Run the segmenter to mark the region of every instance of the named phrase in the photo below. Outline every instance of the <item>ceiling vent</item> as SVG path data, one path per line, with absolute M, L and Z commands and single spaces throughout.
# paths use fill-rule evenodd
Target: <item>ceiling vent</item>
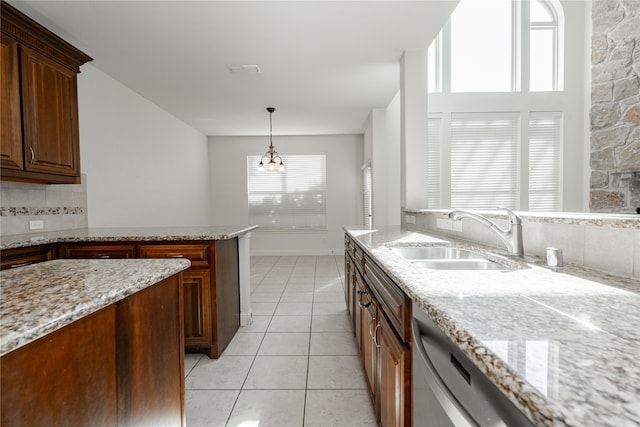
M 232 74 L 256 74 L 261 73 L 260 67 L 255 64 L 230 64 L 226 66 Z

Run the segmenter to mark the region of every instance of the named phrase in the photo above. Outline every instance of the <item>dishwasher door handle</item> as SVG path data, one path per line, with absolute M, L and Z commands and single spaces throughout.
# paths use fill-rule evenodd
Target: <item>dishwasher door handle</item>
M 443 409 L 456 427 L 477 427 L 478 425 L 462 405 L 444 382 L 433 365 L 424 347 L 420 338 L 420 331 L 418 323 L 413 318 L 412 325 L 412 331 L 414 347 L 414 357 L 419 357 L 422 364 L 426 370 L 426 379 L 432 391 Z M 421 373 L 413 373 L 418 375 Z

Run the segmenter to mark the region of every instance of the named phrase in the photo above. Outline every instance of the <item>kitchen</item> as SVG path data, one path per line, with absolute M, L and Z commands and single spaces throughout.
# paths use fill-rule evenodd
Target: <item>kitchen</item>
M 368 99 L 368 107 L 340 109 L 334 105 L 321 111 L 304 106 L 287 107 L 291 91 L 307 97 L 320 96 L 317 103 L 329 103 L 302 78 L 297 86 L 295 73 L 302 73 L 305 42 L 317 47 L 323 27 L 293 47 L 286 65 L 295 75 L 287 79 L 293 88 L 279 86 L 270 99 L 262 99 L 242 121 L 235 116 L 248 107 L 227 96 L 222 87 L 214 91 L 227 102 L 202 116 L 193 115 L 191 102 L 208 89 L 189 87 L 185 81 L 199 77 L 200 70 L 211 70 L 210 59 L 192 44 L 199 34 L 188 33 L 180 40 L 176 33 L 205 26 L 176 4 L 155 5 L 151 11 L 109 9 L 105 4 L 77 3 L 77 11 L 66 13 L 59 5 L 15 4 L 26 12 L 94 57 L 94 61 L 82 67 L 78 79 L 79 124 L 83 183 L 69 186 L 2 182 L 2 207 L 79 207 L 78 211 L 50 210 L 51 214 L 2 215 L 2 237 L 29 232 L 29 221 L 44 220 L 47 232 L 75 228 L 191 226 L 248 223 L 246 156 L 262 154 L 267 148 L 267 108 L 273 101 L 274 144 L 282 155 L 324 153 L 327 157 L 327 231 L 283 232 L 253 230 L 250 240 L 251 256 L 293 256 L 342 254 L 344 225 L 362 223 L 362 165 L 371 160 L 373 171 L 373 209 L 375 226 L 413 226 L 425 230 L 430 222 L 445 219 L 442 213 L 425 213 L 427 196 L 421 178 L 409 179 L 424 173 L 422 144 L 413 142 L 426 140 L 426 108 L 419 88 L 425 83 L 412 72 L 423 68 L 424 49 L 411 50 L 410 40 L 393 40 L 408 50 L 389 48 L 391 33 L 379 35 L 369 43 L 387 46 L 393 59 L 363 70 L 377 84 L 389 84 L 383 101 Z M 638 264 L 638 240 L 637 219 L 629 228 L 599 227 L 572 219 L 565 234 L 571 243 L 549 241 L 561 237 L 557 223 L 536 219 L 524 223 L 525 247 L 535 248 L 537 256 L 550 244 L 563 248 L 565 261 L 637 278 Z M 255 58 L 235 58 L 222 49 L 214 78 L 239 91 L 231 94 L 240 97 L 257 91 L 277 64 L 268 64 L 269 54 Z M 286 28 L 287 15 L 278 8 L 274 16 L 257 13 L 246 18 L 246 28 L 238 25 L 232 11 L 216 10 L 219 33 L 207 35 L 206 40 L 228 40 L 231 34 L 245 35 L 250 31 L 265 35 L 255 49 L 284 44 L 287 36 L 271 28 Z M 564 153 L 565 164 L 579 164 L 578 170 L 566 179 L 565 197 L 570 211 L 588 210 L 590 172 L 587 159 L 591 154 L 586 143 L 576 152 Z M 416 28 L 418 20 L 430 20 L 418 35 L 428 41 L 437 34 L 456 4 L 444 2 L 432 11 L 427 4 L 421 18 L 414 17 L 408 28 Z M 347 32 L 362 10 L 299 10 L 301 23 L 316 13 L 336 28 Z M 133 12 L 175 16 L 182 26 L 167 24 L 142 30 Z M 310 65 L 323 75 L 334 73 L 327 51 L 337 50 L 335 41 L 332 49 L 314 51 L 318 59 Z M 232 75 L 226 65 L 257 61 L 263 72 L 256 75 Z M 567 86 L 591 87 L 573 76 L 582 75 L 588 66 L 567 62 Z M 115 44 L 96 21 L 117 22 L 124 41 Z M 352 114 L 360 121 L 357 130 L 341 125 L 330 129 L 319 126 Z M 589 141 L 587 118 L 572 123 L 571 129 L 578 134 L 571 141 Z M 135 64 L 142 61 L 144 73 L 136 75 L 112 68 L 121 62 Z M 353 79 L 332 93 L 324 86 L 315 88 L 333 98 L 345 98 Z M 82 37 L 71 34 L 79 24 L 97 29 Z M 501 247 L 481 230 L 472 230 L 479 241 Z M 317 124 L 314 134 L 293 122 L 296 118 Z M 116 45 L 124 57 L 111 60 L 106 45 Z M 167 99 L 175 100 L 173 115 L 160 108 Z M 191 62 L 186 80 L 182 68 L 170 69 Z M 165 32 L 173 36 L 164 43 L 156 43 Z M 398 74 L 402 73 L 402 96 L 398 96 Z M 167 65 L 167 48 L 177 56 Z M 583 30 L 569 33 L 588 41 Z M 70 17 L 86 13 L 84 24 Z M 590 96 L 582 94 L 576 98 L 586 105 Z M 282 18 L 279 26 L 263 17 Z M 242 132 L 224 127 L 232 124 L 242 128 Z M 381 5 L 380 15 L 393 15 Z M 351 69 L 357 80 L 367 80 Z M 168 77 L 176 79 L 173 84 L 164 84 Z M 153 89 L 165 89 L 153 98 Z M 128 81 L 134 91 L 118 81 Z M 416 14 L 404 11 L 403 19 Z M 593 253 L 582 252 L 582 247 L 591 248 Z M 143 4 L 133 4 L 134 9 L 143 8 Z M 137 94 L 149 93 L 148 99 Z M 402 212 L 403 205 L 412 210 Z

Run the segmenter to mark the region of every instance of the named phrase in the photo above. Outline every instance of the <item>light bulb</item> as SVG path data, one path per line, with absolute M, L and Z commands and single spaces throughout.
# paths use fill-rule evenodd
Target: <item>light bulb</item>
M 278 168 L 279 173 L 280 172 L 284 172 L 285 170 L 284 164 L 281 161 Z
M 263 162 L 261 161 L 258 166 L 258 171 L 262 171 L 261 172 L 265 170 L 265 168 Z
M 269 161 L 268 167 L 269 171 L 274 171 L 276 167 L 275 162 L 271 161 L 270 163 Z

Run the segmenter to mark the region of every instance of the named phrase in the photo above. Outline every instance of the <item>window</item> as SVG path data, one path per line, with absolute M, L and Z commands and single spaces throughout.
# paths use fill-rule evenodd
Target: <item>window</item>
M 550 91 L 563 91 L 563 33 L 564 17 L 562 8 L 558 0 L 532 0 L 524 2 L 517 0 L 461 0 L 451 17 L 449 22 L 430 46 L 428 54 L 428 89 L 430 93 L 447 92 L 453 93 L 486 92 L 514 92 L 522 90 L 519 83 L 525 79 L 528 83 L 527 92 Z M 527 11 L 523 10 L 523 5 L 528 5 Z M 523 57 L 527 58 L 526 62 L 521 61 Z
M 510 0 L 493 0 L 481 1 L 474 0 L 470 1 L 461 1 L 451 16 L 450 22 L 451 30 L 450 36 L 451 50 L 451 92 L 507 92 L 512 90 L 512 4 Z
M 286 167 L 286 172 L 282 173 L 265 171 L 259 172 L 256 166 L 260 160 L 260 156 L 247 156 L 249 222 L 256 224 L 265 229 L 294 230 L 326 230 L 326 155 L 288 155 L 284 160 Z
M 562 114 L 558 112 L 530 112 L 529 121 L 529 211 L 558 211 L 561 206 L 561 172 L 560 167 L 562 158 L 561 154 Z
M 428 118 L 428 132 L 427 136 L 428 140 L 427 149 L 427 181 L 428 207 L 433 209 L 441 207 L 440 194 L 440 147 L 442 139 L 441 131 L 442 125 L 442 120 L 439 114 Z
M 557 111 L 559 106 L 571 105 L 570 94 L 563 92 L 563 10 L 558 0 L 461 0 L 448 23 L 430 46 L 427 59 L 428 86 L 427 201 L 429 208 L 465 207 L 478 209 L 501 205 L 514 209 L 549 211 L 562 210 L 562 170 L 564 111 Z
M 372 209 L 372 170 L 370 162 L 369 162 L 362 167 L 363 175 L 363 223 L 365 228 L 371 228 L 373 224 Z
M 484 208 L 499 206 L 515 209 L 518 204 L 518 152 L 519 118 L 517 114 L 501 113 L 464 114 L 452 114 L 451 125 L 451 207 Z

